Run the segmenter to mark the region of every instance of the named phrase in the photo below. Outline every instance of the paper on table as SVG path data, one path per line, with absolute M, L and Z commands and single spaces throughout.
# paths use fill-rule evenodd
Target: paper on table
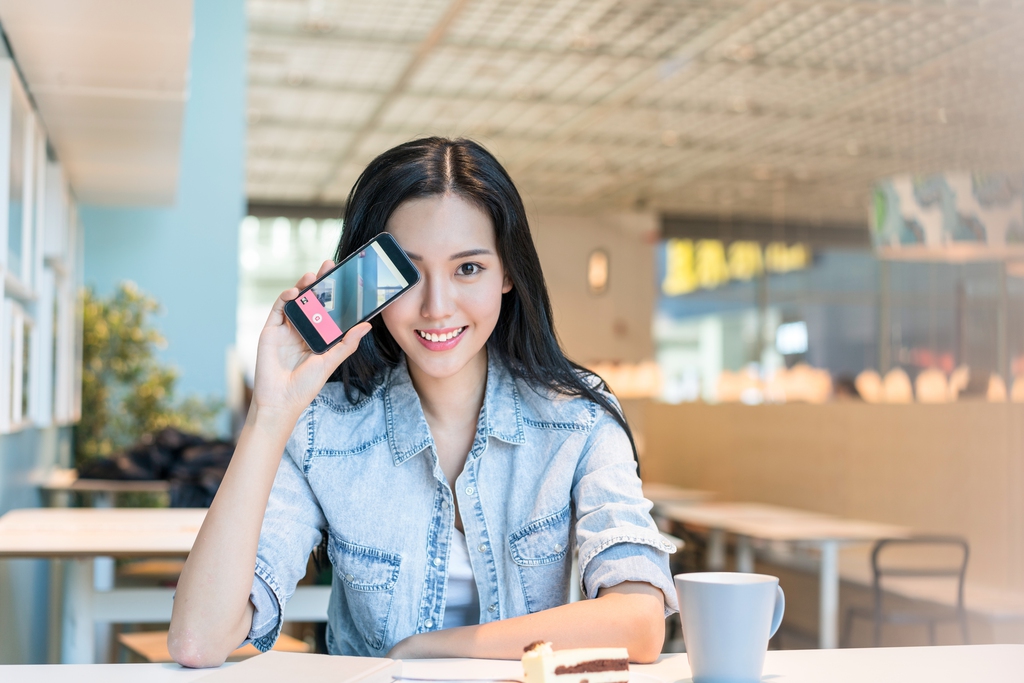
M 279 683 L 296 679 L 329 681 L 335 683 L 388 683 L 402 672 L 402 662 L 390 659 L 294 653 L 271 651 L 217 671 L 199 680 L 205 683 Z

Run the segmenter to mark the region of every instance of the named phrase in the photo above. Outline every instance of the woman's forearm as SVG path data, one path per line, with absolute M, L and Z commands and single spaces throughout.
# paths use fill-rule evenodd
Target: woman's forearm
M 285 444 L 294 424 L 290 417 L 260 416 L 254 405 L 247 419 L 232 459 L 191 551 L 177 585 L 168 640 L 169 652 L 178 662 L 188 666 L 217 666 L 244 640 L 250 628 L 252 613 L 249 600 L 261 527 L 269 496 Z
M 484 624 L 418 634 L 399 643 L 388 656 L 410 658 L 472 657 L 477 658 L 516 659 L 522 657 L 524 647 L 537 640 L 550 641 L 556 649 L 584 647 L 627 647 L 632 661 L 642 663 L 655 661 L 664 643 L 664 595 L 650 584 L 630 582 L 602 590 L 597 599 L 576 602 L 532 614 Z

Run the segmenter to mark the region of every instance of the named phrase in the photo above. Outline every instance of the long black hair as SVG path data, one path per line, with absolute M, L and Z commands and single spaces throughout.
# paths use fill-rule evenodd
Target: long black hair
M 344 213 L 343 232 L 334 260 L 340 262 L 384 230 L 389 218 L 400 205 L 410 199 L 453 194 L 473 203 L 489 215 L 495 230 L 498 256 L 513 288 L 503 295 L 499 317 L 486 348 L 506 366 L 511 375 L 535 388 L 545 388 L 563 395 L 585 397 L 605 409 L 626 431 L 636 460 L 636 446 L 629 426 L 621 410 L 601 391 L 610 391 L 602 379 L 566 357 L 556 337 L 549 297 L 522 200 L 509 175 L 493 155 L 473 140 L 430 137 L 401 144 L 376 157 L 361 174 L 349 195 Z M 386 372 L 401 360 L 402 351 L 380 316 L 371 320 L 373 334 L 364 336 L 358 348 L 334 373 L 330 380 L 344 382 L 347 398 L 353 402 L 373 392 L 384 380 Z

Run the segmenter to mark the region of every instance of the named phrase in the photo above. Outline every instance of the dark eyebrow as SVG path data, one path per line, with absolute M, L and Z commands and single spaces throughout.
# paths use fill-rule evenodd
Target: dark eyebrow
M 477 248 L 459 252 L 450 256 L 450 260 L 456 260 L 473 256 L 482 255 L 491 255 L 494 253 L 490 250 L 485 248 Z M 406 251 L 406 255 L 412 260 L 417 261 L 422 261 L 423 259 L 421 255 Z
M 455 260 L 480 255 L 492 255 L 493 252 L 485 248 L 476 248 L 457 253 L 450 256 L 450 260 Z

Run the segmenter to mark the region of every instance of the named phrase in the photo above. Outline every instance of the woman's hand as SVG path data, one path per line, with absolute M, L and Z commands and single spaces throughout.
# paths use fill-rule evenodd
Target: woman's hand
M 657 659 L 665 638 L 664 596 L 661 590 L 646 582 L 624 582 L 614 586 L 600 589 L 596 599 L 584 600 L 517 617 L 481 624 L 419 633 L 406 638 L 395 645 L 386 656 L 396 659 L 469 657 L 473 658 L 514 659 L 521 657 L 524 647 L 537 640 L 551 641 L 556 649 L 587 647 L 626 647 L 633 663 L 651 663 Z
M 419 652 L 419 648 L 416 647 L 416 642 L 422 634 L 418 634 L 408 637 L 393 646 L 386 656 L 388 659 L 410 659 L 423 658 Z
M 407 637 L 393 646 L 386 656 L 391 659 L 413 659 L 434 658 L 450 656 L 446 654 L 451 648 L 451 640 L 458 640 L 460 635 L 468 636 L 473 627 L 461 627 L 455 628 L 424 632 Z
M 275 303 L 260 336 L 258 346 L 252 406 L 255 411 L 279 417 L 286 422 L 294 423 L 301 411 L 312 402 L 337 367 L 355 351 L 361 338 L 371 330 L 370 323 L 361 323 L 350 330 L 341 341 L 322 355 L 314 354 L 285 316 L 284 307 L 287 302 L 296 298 L 299 292 L 335 266 L 330 260 L 323 262 L 318 274 L 307 273 L 290 289 L 283 292 Z

